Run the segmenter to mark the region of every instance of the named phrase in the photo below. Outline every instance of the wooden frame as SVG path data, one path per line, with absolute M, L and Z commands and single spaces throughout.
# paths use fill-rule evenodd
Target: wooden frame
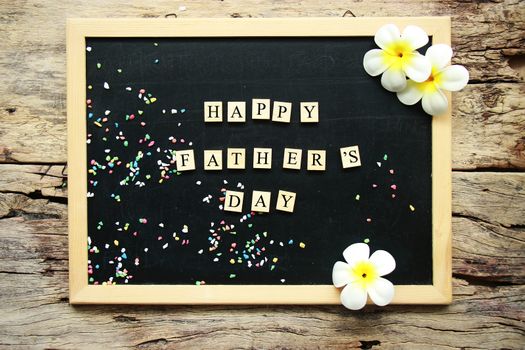
M 104 304 L 326 304 L 340 304 L 339 290 L 331 285 L 120 285 L 112 286 L 88 285 L 87 270 L 88 253 L 86 248 L 87 240 L 87 207 L 86 134 L 85 111 L 86 92 L 85 37 L 211 37 L 288 36 L 311 37 L 336 36 L 373 36 L 380 26 L 387 23 L 393 23 L 402 28 L 411 23 L 420 26 L 432 37 L 434 43 L 450 44 L 450 17 L 430 17 L 382 18 L 371 18 L 215 19 L 69 19 L 67 23 L 67 105 L 68 127 L 68 184 L 70 299 L 71 304 L 99 303 Z M 451 302 L 452 296 L 451 273 L 451 116 L 449 107 L 449 113 L 432 119 L 432 169 L 433 285 L 397 285 L 393 304 L 446 304 Z

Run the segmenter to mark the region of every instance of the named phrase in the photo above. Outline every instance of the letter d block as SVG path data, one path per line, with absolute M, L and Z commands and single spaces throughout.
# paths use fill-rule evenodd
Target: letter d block
M 195 161 L 193 148 L 189 150 L 177 150 L 176 153 L 176 161 L 177 171 L 181 172 L 186 171 L 195 170 Z
M 225 195 L 224 210 L 225 211 L 236 212 L 240 213 L 241 211 L 242 213 L 243 203 L 244 192 L 232 191 L 227 190 Z

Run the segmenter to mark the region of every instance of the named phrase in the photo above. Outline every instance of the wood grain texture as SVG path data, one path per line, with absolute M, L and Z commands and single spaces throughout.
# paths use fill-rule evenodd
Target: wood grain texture
M 517 0 L 477 2 L 436 1 L 370 1 L 362 2 L 305 0 L 300 2 L 249 0 L 158 2 L 89 1 L 53 2 L 0 0 L 0 20 L 2 36 L 0 43 L 0 162 L 0 169 L 0 248 L 0 348 L 73 348 L 77 349 L 112 348 L 159 349 L 168 348 L 310 348 L 363 349 L 392 348 L 475 349 L 522 348 L 525 343 L 525 286 L 525 228 L 524 217 L 525 153 L 524 89 L 522 72 L 525 37 L 525 4 Z M 453 46 L 456 52 L 453 62 L 465 65 L 471 73 L 471 83 L 464 91 L 454 94 L 453 123 L 453 169 L 453 206 L 453 243 L 454 303 L 445 307 L 390 306 L 385 308 L 370 307 L 358 314 L 339 307 L 229 307 L 93 306 L 71 307 L 68 303 L 66 179 L 65 68 L 65 17 L 162 17 L 171 12 L 183 17 L 228 17 L 341 16 L 347 9 L 360 16 L 450 15 L 452 19 Z M 178 5 L 185 5 L 188 10 L 181 12 Z

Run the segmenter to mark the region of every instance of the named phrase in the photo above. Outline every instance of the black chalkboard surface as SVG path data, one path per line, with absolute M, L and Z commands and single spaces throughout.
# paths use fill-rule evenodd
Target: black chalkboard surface
M 385 249 L 396 258 L 397 268 L 388 278 L 396 285 L 433 285 L 433 170 L 432 119 L 418 106 L 405 106 L 364 71 L 362 62 L 365 52 L 376 47 L 372 33 L 368 36 L 227 36 L 223 37 L 85 36 L 86 133 L 85 156 L 88 252 L 85 278 L 90 287 L 104 284 L 129 285 L 331 285 L 331 269 L 346 247 L 355 242 L 369 242 L 372 250 Z M 246 101 L 246 122 L 205 123 L 204 101 L 222 101 L 225 109 L 228 101 Z M 225 163 L 228 148 L 246 148 L 246 169 L 204 170 L 203 150 L 222 150 Z M 252 99 L 292 102 L 291 123 L 251 119 Z M 254 213 L 249 210 L 252 190 L 272 192 L 270 213 Z M 341 166 L 340 147 L 359 145 L 362 166 L 345 169 Z M 319 106 L 319 123 L 300 123 L 299 104 L 304 101 L 317 101 Z M 245 192 L 242 213 L 223 211 L 225 190 Z M 272 148 L 272 169 L 253 169 L 252 150 L 259 147 Z M 326 150 L 326 170 L 308 171 L 305 163 L 307 150 Z M 284 148 L 303 149 L 301 170 L 282 169 Z M 293 213 L 275 210 L 275 201 L 279 190 L 295 192 L 297 196 Z M 178 172 L 175 160 L 176 151 L 192 149 L 195 155 L 195 170 Z

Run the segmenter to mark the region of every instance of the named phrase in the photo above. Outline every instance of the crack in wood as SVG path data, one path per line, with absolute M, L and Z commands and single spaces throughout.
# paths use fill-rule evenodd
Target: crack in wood
M 361 344 L 359 348 L 362 349 L 371 349 L 375 346 L 381 346 L 381 341 L 377 340 L 372 340 L 368 341 L 364 340 L 359 340 L 360 344 Z

